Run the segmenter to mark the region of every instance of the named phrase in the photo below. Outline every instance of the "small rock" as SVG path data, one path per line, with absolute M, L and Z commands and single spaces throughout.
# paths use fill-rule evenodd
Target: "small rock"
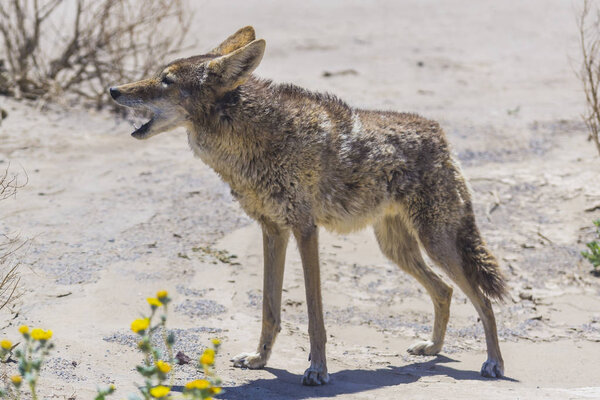
M 185 354 L 181 351 L 177 352 L 177 353 L 175 357 L 177 361 L 178 364 L 181 365 L 189 364 L 191 362 L 191 358 Z
M 527 291 L 523 291 L 519 293 L 519 297 L 523 300 L 528 300 L 533 301 L 533 296 L 531 292 Z

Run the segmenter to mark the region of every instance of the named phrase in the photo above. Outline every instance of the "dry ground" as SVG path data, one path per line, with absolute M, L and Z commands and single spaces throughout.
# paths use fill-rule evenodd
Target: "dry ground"
M 584 212 L 600 204 L 600 162 L 579 119 L 584 100 L 574 73 L 578 57 L 575 11 L 580 4 L 558 0 L 514 1 L 324 1 L 284 2 L 251 0 L 242 2 L 198 2 L 194 35 L 199 53 L 242 26 L 252 24 L 267 41 L 267 51 L 257 75 L 336 93 L 355 106 L 416 112 L 441 121 L 472 185 L 480 227 L 508 276 L 512 299 L 496 306 L 507 380 L 480 379 L 478 370 L 485 357 L 483 333 L 473 308 L 456 289 L 447 339 L 440 357 L 413 357 L 404 352 L 412 342 L 430 333 L 433 309 L 424 290 L 380 255 L 370 230 L 343 237 L 322 232 L 321 251 L 331 385 L 317 388 L 302 387 L 298 382 L 307 364 L 308 338 L 302 274 L 296 247 L 290 246 L 286 273 L 282 330 L 268 368 L 262 371 L 232 369 L 227 360 L 238 352 L 253 350 L 259 336 L 262 268 L 260 229 L 243 214 L 224 184 L 188 150 L 184 132 L 176 131 L 141 143 L 129 137 L 130 125 L 105 114 L 90 114 L 75 108 L 71 111 L 40 111 L 37 105 L 0 99 L 10 115 L 0 128 L 0 166 L 26 170 L 30 180 L 14 199 L 2 202 L 0 232 L 16 232 L 31 240 L 22 268 L 24 296 L 4 319 L 2 334 L 16 339 L 16 326 L 23 323 L 53 328 L 57 345 L 42 381 L 47 397 L 90 399 L 97 384 L 114 382 L 121 397 L 133 390 L 134 365 L 139 359 L 127 326 L 144 308 L 144 298 L 165 287 L 175 298 L 169 326 L 177 328 L 178 348 L 195 357 L 214 335 L 225 342 L 217 367 L 227 386 L 222 399 L 397 398 L 556 398 L 600 398 L 597 363 L 600 358 L 600 281 L 578 254 L 592 237 L 592 219 L 600 217 L 600 210 Z M 193 368 L 176 369 L 179 383 L 194 377 Z

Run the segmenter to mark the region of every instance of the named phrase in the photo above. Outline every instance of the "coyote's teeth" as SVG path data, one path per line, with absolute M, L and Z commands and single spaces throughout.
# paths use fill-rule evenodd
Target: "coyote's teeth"
M 136 128 L 136 130 L 140 128 L 136 125 L 138 124 L 133 124 L 135 130 Z

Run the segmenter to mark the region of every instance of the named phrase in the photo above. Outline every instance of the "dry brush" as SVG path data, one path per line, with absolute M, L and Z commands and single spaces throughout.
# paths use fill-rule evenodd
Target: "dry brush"
M 583 85 L 583 89 L 586 97 L 586 110 L 583 116 L 584 121 L 588 129 L 589 135 L 589 140 L 593 141 L 600 155 L 600 10 L 596 2 L 585 0 L 583 4 L 583 8 L 580 13 L 578 19 L 580 46 L 583 58 L 581 68 L 578 75 Z
M 191 14 L 184 4 L 185 0 L 1 0 L 0 5 L 0 94 L 22 98 L 60 100 L 83 99 L 99 107 L 108 104 L 107 87 L 116 82 L 133 81 L 153 71 L 169 56 L 181 50 L 191 21 Z
M 18 297 L 19 278 L 18 270 L 19 264 L 16 255 L 18 250 L 22 248 L 25 243 L 17 238 L 12 237 L 5 233 L 0 233 L 0 310 L 8 305 Z M 19 183 L 16 175 L 10 175 L 8 167 L 0 177 L 0 201 L 4 200 L 16 194 L 17 189 L 23 187 L 25 183 Z

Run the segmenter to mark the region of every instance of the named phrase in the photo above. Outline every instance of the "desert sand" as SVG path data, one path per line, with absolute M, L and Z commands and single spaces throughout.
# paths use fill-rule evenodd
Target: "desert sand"
M 558 0 L 505 1 L 322 1 L 284 2 L 251 0 L 231 2 L 194 2 L 193 48 L 185 54 L 203 53 L 243 25 L 253 25 L 259 37 L 267 39 L 267 51 L 256 75 L 337 94 L 353 106 L 415 112 L 441 122 L 472 186 L 479 226 L 507 276 L 511 297 L 495 306 L 507 377 L 499 381 L 481 378 L 478 371 L 486 356 L 483 331 L 472 305 L 455 289 L 446 343 L 439 357 L 412 357 L 404 351 L 412 342 L 429 335 L 433 319 L 431 302 L 421 286 L 380 254 L 370 229 L 343 237 L 322 231 L 320 245 L 331 383 L 323 387 L 302 387 L 299 380 L 308 364 L 307 317 L 301 266 L 294 242 L 289 245 L 284 286 L 283 327 L 266 370 L 232 369 L 228 358 L 242 351 L 255 351 L 260 330 L 262 275 L 261 235 L 259 227 L 243 214 L 224 183 L 189 151 L 184 131 L 175 131 L 141 142 L 130 137 L 131 124 L 105 113 L 0 98 L 9 115 L 0 128 L 0 169 L 7 166 L 29 182 L 14 197 L 0 203 L 0 233 L 17 234 L 30 242 L 20 255 L 23 297 L 2 315 L 1 335 L 16 340 L 19 324 L 52 328 L 56 346 L 39 381 L 46 398 L 91 399 L 97 385 L 115 383 L 119 399 L 136 390 L 134 365 L 141 360 L 128 324 L 146 309 L 145 298 L 164 288 L 173 296 L 169 325 L 177 334 L 176 349 L 195 359 L 214 336 L 224 341 L 216 367 L 225 384 L 221 399 L 431 399 L 600 399 L 600 280 L 579 253 L 593 237 L 592 220 L 600 217 L 600 161 L 581 120 L 585 100 L 575 73 L 579 62 L 576 13 L 581 3 Z M 177 384 L 199 377 L 189 365 L 175 368 Z

